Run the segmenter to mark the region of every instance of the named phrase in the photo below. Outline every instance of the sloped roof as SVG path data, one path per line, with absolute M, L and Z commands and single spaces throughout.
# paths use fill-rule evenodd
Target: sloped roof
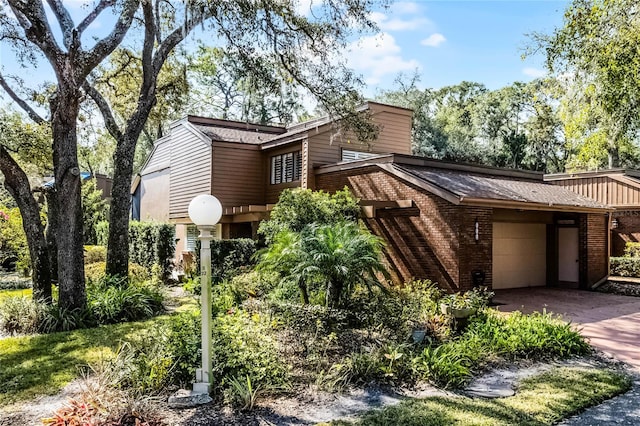
M 491 206 L 501 208 L 514 208 L 526 210 L 554 210 L 586 212 L 591 211 L 612 211 L 610 207 L 562 187 L 543 182 L 543 173 L 448 162 L 407 155 L 389 154 L 352 162 L 323 166 L 316 169 L 316 174 L 330 173 L 374 166 L 378 167 L 399 178 L 458 205 L 483 206 Z
M 553 206 L 581 207 L 598 209 L 607 207 L 587 197 L 581 196 L 565 188 L 545 183 L 541 180 L 499 176 L 487 174 L 478 174 L 457 170 L 436 169 L 418 166 L 394 164 L 393 167 L 439 187 L 459 197 L 461 201 L 468 199 L 478 199 L 497 200 Z
M 227 128 L 199 125 L 194 126 L 213 141 L 230 142 L 242 143 L 259 145 L 272 139 L 275 135 L 267 133 L 262 133 L 255 130 L 246 130 L 234 128 Z

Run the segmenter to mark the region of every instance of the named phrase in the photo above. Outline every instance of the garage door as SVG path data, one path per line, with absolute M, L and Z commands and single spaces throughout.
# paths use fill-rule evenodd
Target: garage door
M 493 289 L 499 289 L 542 286 L 546 285 L 546 224 L 499 223 L 493 223 Z

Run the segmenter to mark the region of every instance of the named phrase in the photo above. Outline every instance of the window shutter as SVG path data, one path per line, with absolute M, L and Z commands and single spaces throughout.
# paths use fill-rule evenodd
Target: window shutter
M 377 154 L 366 152 L 355 151 L 347 150 L 342 150 L 342 161 L 344 162 L 360 160 L 370 158 L 377 155 Z

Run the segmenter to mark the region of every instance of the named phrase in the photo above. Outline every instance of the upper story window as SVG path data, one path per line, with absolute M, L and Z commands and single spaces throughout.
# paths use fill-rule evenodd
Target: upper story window
M 271 157 L 271 176 L 270 180 L 271 184 L 278 184 L 300 180 L 302 166 L 301 151 L 292 152 L 278 155 Z
M 342 149 L 342 160 L 343 162 L 360 160 L 369 158 L 378 155 L 373 153 L 367 152 L 356 151 L 346 150 Z

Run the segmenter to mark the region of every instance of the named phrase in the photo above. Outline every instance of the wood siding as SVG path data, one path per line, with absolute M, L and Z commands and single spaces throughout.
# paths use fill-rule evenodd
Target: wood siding
M 229 207 L 254 204 L 266 204 L 264 195 L 267 182 L 264 163 L 262 159 L 262 154 L 258 146 L 218 142 L 213 143 L 212 192 L 221 202 L 224 208 Z
M 297 142 L 283 147 L 271 149 L 263 152 L 263 160 L 264 168 L 263 181 L 266 187 L 265 194 L 265 203 L 272 204 L 277 202 L 282 191 L 287 188 L 294 188 L 302 186 L 302 180 L 278 184 L 271 184 L 270 178 L 271 168 L 271 156 L 298 151 L 302 150 L 302 142 Z M 304 173 L 304 158 L 303 161 L 303 168 L 302 173 Z
M 640 205 L 640 189 L 630 183 L 624 182 L 624 176 L 616 179 L 605 176 L 599 176 L 597 177 L 571 178 L 560 180 L 556 180 L 549 182 L 557 185 L 562 186 L 576 193 L 596 200 L 602 203 L 616 207 L 636 207 Z
M 168 166 L 171 158 L 171 136 L 166 136 L 155 142 L 153 151 L 147 163 L 141 173 L 141 175 L 159 170 Z
M 188 218 L 188 205 L 195 196 L 203 193 L 211 194 L 211 176 L 212 154 L 210 143 L 189 129 L 186 125 L 182 124 L 171 129 L 171 136 L 172 140 L 170 161 L 171 161 L 170 196 L 170 202 L 169 215 L 170 219 Z
M 370 152 L 378 154 L 396 153 L 403 154 L 411 154 L 411 114 L 403 110 L 399 112 L 383 109 L 383 105 L 372 104 L 373 118 L 374 122 L 380 126 L 380 132 L 377 140 L 373 142 L 370 146 L 359 141 L 351 131 L 343 136 L 337 136 L 332 140 L 332 134 L 330 129 L 321 133 L 316 133 L 310 129 L 308 136 L 308 158 L 306 162 L 308 166 L 306 170 L 307 187 L 314 189 L 315 185 L 313 168 L 318 166 L 336 163 L 342 161 L 342 150 Z
M 169 218 L 169 195 L 167 190 L 170 185 L 170 168 L 164 168 L 164 169 L 141 176 L 140 184 L 140 220 L 145 221 L 153 221 L 166 222 Z

